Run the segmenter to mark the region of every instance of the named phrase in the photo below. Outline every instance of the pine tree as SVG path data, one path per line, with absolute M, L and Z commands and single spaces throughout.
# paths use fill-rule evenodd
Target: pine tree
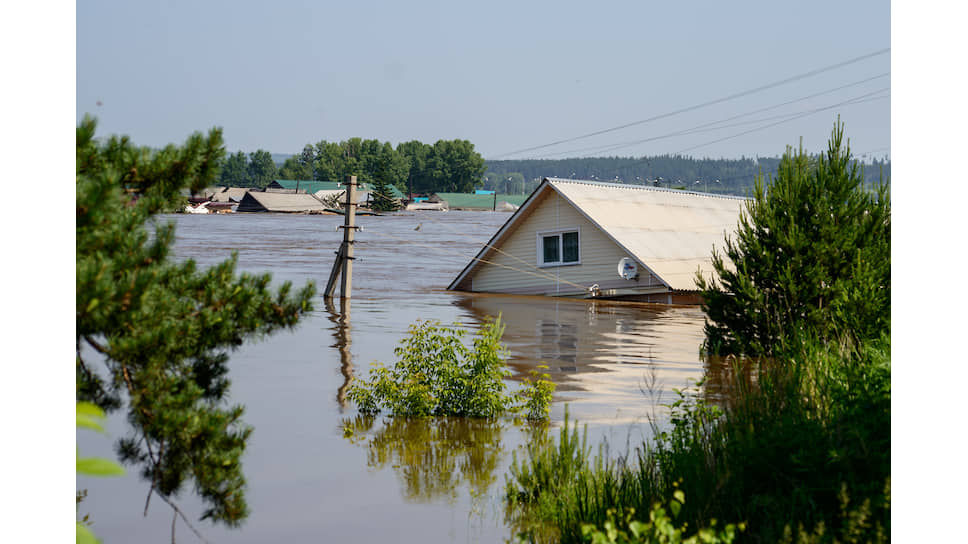
M 392 157 L 393 150 L 388 145 L 389 151 L 381 154 L 378 167 L 374 177 L 373 189 L 371 193 L 372 202 L 371 205 L 372 209 L 379 211 L 395 211 L 401 208 L 400 204 L 391 192 L 391 171 L 393 158 Z
M 190 481 L 206 505 L 203 517 L 235 527 L 247 516 L 241 458 L 252 429 L 241 420 L 243 406 L 226 406 L 228 353 L 247 338 L 294 326 L 310 308 L 315 286 L 309 284 L 294 294 L 288 282 L 271 292 L 269 275 L 235 274 L 236 256 L 208 269 L 199 269 L 193 261 L 173 262 L 170 258 L 175 226 L 152 218 L 179 198 L 182 187 L 200 190 L 217 178 L 218 165 L 225 153 L 219 128 L 204 136 L 196 132 L 182 147 L 170 145 L 156 152 L 132 145 L 127 137 L 112 137 L 100 144 L 94 138 L 96 122 L 86 116 L 76 131 L 76 368 L 77 400 L 90 401 L 107 410 L 125 409 L 133 431 L 117 446 L 122 462 L 138 467 L 153 492 L 167 502 Z
M 742 215 L 735 238 L 727 240 L 725 254 L 714 253 L 713 263 L 718 279 L 697 276 L 697 284 L 704 297 L 706 349 L 717 353 L 773 354 L 792 339 L 804 337 L 858 341 L 875 338 L 889 329 L 891 292 L 890 271 L 890 195 L 888 185 L 883 182 L 871 191 L 865 190 L 862 173 L 851 161 L 849 143 L 844 145 L 842 124 L 837 120 L 826 153 L 812 162 L 802 148 L 795 153 L 788 149 L 777 170 L 777 176 L 765 187 L 761 176 L 757 178 L 753 197 Z

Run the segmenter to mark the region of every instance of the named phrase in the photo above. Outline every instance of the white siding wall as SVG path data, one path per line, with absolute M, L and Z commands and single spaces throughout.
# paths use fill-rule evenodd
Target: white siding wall
M 597 282 L 600 286 L 641 287 L 660 284 L 640 267 L 638 281 L 623 280 L 618 276 L 617 267 L 619 260 L 628 255 L 569 203 L 555 192 L 551 190 L 549 196 L 542 200 L 528 217 L 524 219 L 499 248 L 516 259 L 492 250 L 484 256 L 485 260 L 509 267 L 508 268 L 482 263 L 472 278 L 471 290 L 479 292 L 495 292 L 529 294 L 575 294 Z M 537 232 L 577 228 L 580 233 L 580 264 L 538 268 L 538 249 Z

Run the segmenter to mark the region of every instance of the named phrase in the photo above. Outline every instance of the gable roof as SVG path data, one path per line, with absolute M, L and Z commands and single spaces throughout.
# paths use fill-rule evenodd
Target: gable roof
M 243 198 L 245 194 L 249 192 L 252 189 L 248 187 L 226 187 L 212 195 L 211 199 L 216 202 L 240 202 Z
M 301 193 L 281 193 L 247 192 L 238 206 L 237 212 L 292 212 L 325 211 L 324 205 L 312 195 Z
M 735 232 L 746 198 L 641 186 L 554 178 L 546 178 L 447 288 L 454 289 L 470 276 L 479 265 L 479 260 L 492 251 L 489 246 L 498 247 L 543 200 L 541 196 L 550 191 L 557 193 L 621 248 L 672 290 L 694 291 L 696 269 L 706 274 L 712 272 L 711 259 L 713 247 L 722 252 L 725 237 Z

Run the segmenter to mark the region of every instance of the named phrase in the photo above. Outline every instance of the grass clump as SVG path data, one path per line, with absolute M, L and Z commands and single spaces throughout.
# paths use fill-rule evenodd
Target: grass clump
M 594 457 L 577 428 L 563 429 L 558 440 L 537 441 L 529 445 L 525 459 L 515 459 L 506 480 L 506 499 L 510 519 L 517 532 L 532 542 L 588 542 L 587 524 L 602 529 L 631 512 L 653 512 L 657 501 L 681 491 L 691 499 L 677 506 L 676 524 L 712 530 L 714 519 L 746 524 L 743 542 L 883 542 L 890 533 L 890 349 L 887 337 L 879 342 L 858 348 L 805 344 L 798 355 L 776 360 L 733 359 L 729 380 L 733 388 L 720 408 L 706 402 L 699 387 L 683 391 L 671 406 L 671 427 L 665 431 L 653 425 L 654 442 L 643 444 L 626 458 L 608 459 L 601 446 Z

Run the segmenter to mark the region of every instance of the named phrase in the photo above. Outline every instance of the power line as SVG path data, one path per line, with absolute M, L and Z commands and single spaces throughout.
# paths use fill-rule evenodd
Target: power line
M 738 98 L 796 81 L 858 62 L 889 52 L 891 48 L 886 48 L 874 52 L 810 71 L 775 82 L 721 98 L 637 121 L 549 143 L 513 151 L 495 156 L 492 160 L 508 156 L 549 147 L 611 132 L 669 117 Z
M 666 134 L 633 141 L 578 149 L 550 154 L 549 156 L 555 156 L 592 151 L 607 151 L 671 137 L 727 128 L 735 125 L 716 126 L 727 122 L 813 98 L 879 79 L 891 75 L 887 72 L 806 96 L 734 116 L 716 121 L 702 124 L 686 129 Z M 762 119 L 755 121 L 746 121 L 747 124 L 771 119 Z M 792 113 L 787 115 L 797 115 Z
M 835 104 L 825 107 L 809 111 L 803 113 L 787 119 L 752 129 L 736 134 L 686 148 L 676 152 L 676 154 L 702 147 L 730 139 L 775 126 L 817 113 L 845 105 L 864 102 L 886 98 L 888 96 L 882 97 L 865 98 L 884 91 L 886 89 L 881 89 Z
M 867 93 L 827 106 L 803 112 L 784 119 L 779 121 L 727 136 L 714 140 L 693 146 L 665 155 L 677 155 L 696 148 L 702 147 L 762 130 L 824 111 L 845 105 L 856 104 L 887 98 L 890 96 L 874 96 L 891 88 L 887 87 Z M 643 158 L 639 160 L 622 166 L 624 168 L 632 167 L 651 162 L 651 158 Z

